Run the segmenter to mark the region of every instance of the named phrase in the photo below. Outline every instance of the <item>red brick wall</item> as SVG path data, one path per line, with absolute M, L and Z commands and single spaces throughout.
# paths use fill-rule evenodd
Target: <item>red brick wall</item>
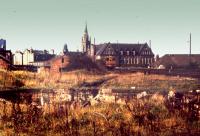
M 59 72 L 61 67 L 63 67 L 63 68 L 68 66 L 69 64 L 69 57 L 67 56 L 60 56 L 62 57 L 58 57 L 52 60 L 51 63 L 51 67 L 50 71 L 53 72 Z
M 62 68 L 64 69 L 62 69 L 63 71 L 61 72 L 71 71 L 69 70 L 81 69 L 85 69 L 90 70 L 88 69 L 93 69 L 97 68 L 97 66 L 94 62 L 93 63 L 91 59 L 84 55 L 80 54 L 71 54 L 73 53 L 66 55 L 57 57 L 51 60 L 50 63 L 50 68 L 51 66 L 50 71 L 52 73 L 58 73 L 62 71 L 59 70 Z M 62 60 L 63 58 L 63 62 Z
M 7 62 L 0 58 L 0 68 L 3 69 L 8 69 L 9 68 L 9 64 Z

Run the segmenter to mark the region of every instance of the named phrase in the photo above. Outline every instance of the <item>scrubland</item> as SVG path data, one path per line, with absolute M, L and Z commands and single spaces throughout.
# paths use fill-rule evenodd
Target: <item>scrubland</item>
M 139 87 L 146 88 L 154 90 L 167 90 L 171 88 L 173 88 L 177 90 L 189 90 L 193 88 L 197 85 L 198 85 L 198 81 L 195 79 L 191 78 L 174 76 L 156 75 L 145 75 L 142 73 L 103 73 L 91 72 L 83 70 L 79 70 L 61 73 L 61 74 L 38 73 L 34 73 L 25 71 L 10 71 L 0 70 L 0 90 L 13 89 L 19 89 L 23 88 L 32 89 L 32 88 L 37 89 L 46 89 L 59 89 L 57 88 L 67 89 L 73 87 L 78 86 L 84 82 L 90 83 L 91 82 L 95 82 L 103 79 L 110 78 L 110 80 L 108 80 L 101 85 L 100 84 L 100 88 L 122 88 Z
M 105 103 L 100 103 L 95 105 L 82 108 L 81 106 L 75 105 L 77 106 L 68 103 L 62 104 L 59 106 L 53 105 L 54 112 L 49 113 L 41 108 L 36 106 L 19 104 L 5 103 L 1 103 L 2 110 L 0 112 L 1 117 L 0 124 L 0 134 L 5 136 L 10 135 L 48 135 L 52 136 L 56 135 L 60 136 L 65 135 L 70 135 L 97 136 L 116 136 L 143 135 L 141 136 L 158 135 L 168 136 L 177 135 L 199 135 L 200 130 L 199 126 L 200 124 L 199 120 L 198 120 L 191 115 L 186 114 L 185 110 L 179 109 L 171 108 L 167 106 L 167 102 L 162 95 L 158 94 L 153 94 L 150 98 L 138 99 L 133 99 L 125 103 L 127 104 Z
M 85 82 L 90 83 L 109 78 L 98 87 L 103 88 L 128 88 L 135 87 L 147 89 L 154 92 L 151 96 L 141 99 L 134 98 L 130 100 L 127 100 L 125 104 L 115 103 L 108 103 L 100 102 L 91 106 L 83 107 L 76 103 L 71 102 L 50 104 L 49 110 L 40 106 L 28 104 L 14 103 L 0 99 L 0 106 L 2 110 L 0 112 L 0 135 L 45 135 L 52 136 L 56 135 L 60 136 L 64 135 L 103 136 L 123 136 L 136 135 L 140 136 L 159 135 L 167 136 L 178 135 L 200 135 L 200 123 L 199 118 L 195 118 L 191 113 L 182 108 L 177 108 L 170 106 L 170 103 L 166 100 L 165 96 L 160 93 L 163 90 L 167 91 L 172 90 L 188 91 L 198 86 L 198 80 L 191 78 L 174 76 L 154 75 L 145 75 L 141 73 L 97 73 L 80 70 L 65 72 L 61 74 L 33 73 L 25 71 L 8 71 L 0 70 L 0 86 L 1 90 L 18 89 L 28 88 L 65 89 L 78 86 Z

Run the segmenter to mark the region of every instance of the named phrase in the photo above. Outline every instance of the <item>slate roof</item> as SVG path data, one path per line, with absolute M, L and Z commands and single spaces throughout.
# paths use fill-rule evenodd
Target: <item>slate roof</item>
M 0 53 L 0 59 L 1 59 L 8 63 L 12 63 L 12 62 L 2 55 Z
M 52 54 L 37 54 L 33 57 L 36 57 L 34 58 L 35 62 L 37 62 L 46 61 L 51 59 L 56 56 Z
M 192 63 L 194 63 L 200 65 L 200 54 L 192 54 L 191 56 L 188 54 L 166 54 L 157 61 L 156 61 L 154 65 L 157 67 L 161 65 L 165 66 L 165 67 L 169 66 L 180 67 L 184 67 L 188 66 Z
M 44 54 L 46 53 L 42 50 L 33 50 L 32 52 L 35 54 Z
M 24 53 L 18 50 L 14 53 L 16 54 L 17 53 L 23 54 Z
M 95 45 L 96 49 L 96 55 L 101 55 L 106 48 L 107 46 L 111 46 L 115 51 L 116 52 L 118 53 L 120 51 L 127 51 L 127 50 L 131 51 L 135 51 L 137 56 L 139 53 L 140 55 L 141 50 L 142 52 L 143 47 L 148 47 L 148 44 L 146 43 L 138 44 L 140 43 L 135 44 L 119 43 L 103 43 L 105 44 Z
M 37 55 L 38 54 L 47 54 L 49 52 L 45 50 L 36 50 L 30 49 L 26 49 L 24 52 L 26 51 L 31 52 Z

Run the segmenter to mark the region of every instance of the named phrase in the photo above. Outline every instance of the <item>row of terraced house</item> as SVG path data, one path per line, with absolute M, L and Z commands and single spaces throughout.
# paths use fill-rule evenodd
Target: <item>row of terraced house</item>
M 145 43 L 113 43 L 107 42 L 109 43 L 95 44 L 95 38 L 93 44 L 88 32 L 87 25 L 86 26 L 81 41 L 82 52 L 71 52 L 67 50 L 67 45 L 65 45 L 62 55 L 58 55 L 54 54 L 54 50 L 49 51 L 45 50 L 41 50 L 27 49 L 23 51 L 16 51 L 13 55 L 11 51 L 6 49 L 6 40 L 0 38 L 0 68 L 8 68 L 12 66 L 20 68 L 21 67 L 30 66 L 38 68 L 41 67 L 50 67 L 50 63 L 51 64 L 60 71 L 64 58 L 69 59 L 64 56 L 71 56 L 71 58 L 82 56 L 86 56 L 91 59 L 95 63 L 97 63 L 108 68 L 124 67 L 125 68 L 153 68 L 162 69 L 185 68 L 189 68 L 187 67 L 196 68 L 200 68 L 200 54 L 168 54 L 161 57 L 155 56 L 149 44 Z M 67 63 L 70 61 L 68 59 Z M 52 64 L 54 62 L 56 64 Z M 75 62 L 78 63 L 80 62 Z

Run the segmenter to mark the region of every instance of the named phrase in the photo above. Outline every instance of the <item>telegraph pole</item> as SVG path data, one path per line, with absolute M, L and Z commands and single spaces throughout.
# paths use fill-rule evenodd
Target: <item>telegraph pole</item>
M 189 51 L 191 57 L 191 32 L 190 34 L 190 38 L 189 42 L 190 46 L 190 53 Z
M 189 50 L 189 62 L 191 65 L 191 34 L 190 32 L 190 34 L 189 45 L 190 43 L 189 47 L 190 45 Z

